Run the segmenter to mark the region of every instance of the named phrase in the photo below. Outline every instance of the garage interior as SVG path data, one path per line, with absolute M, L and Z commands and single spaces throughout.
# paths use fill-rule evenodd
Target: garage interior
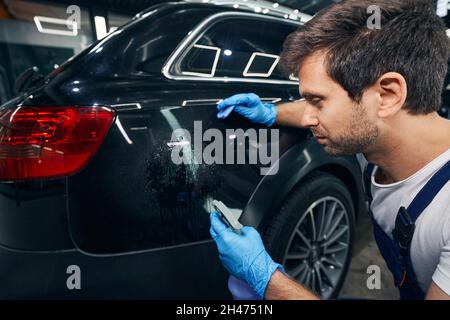
M 101 39 L 125 24 L 137 14 L 151 6 L 169 1 L 151 0 L 67 0 L 51 1 L 29 0 L 1 0 L 0 5 L 0 105 L 5 103 L 16 96 L 17 92 L 15 81 L 25 70 L 34 67 L 38 68 L 39 73 L 46 75 L 56 69 L 68 59 L 84 50 L 97 40 Z M 362 214 L 358 221 L 358 225 L 352 260 L 345 282 L 340 294 L 340 298 L 348 298 L 357 297 L 363 299 L 398 299 L 398 293 L 393 284 L 392 277 L 379 253 L 371 232 L 371 226 L 368 216 Z M 300 12 L 313 16 L 316 12 L 339 0 L 287 0 L 276 2 L 292 10 L 292 15 Z M 75 34 L 65 28 L 64 21 L 72 12 L 69 6 L 76 6 L 81 9 L 81 17 L 79 29 Z M 367 282 L 368 275 L 367 268 L 371 265 L 381 266 L 381 289 L 368 289 Z M 450 17 L 446 15 L 442 17 L 450 29 Z M 248 0 L 248 2 L 257 2 L 257 0 Z M 207 4 L 208 0 L 202 1 Z

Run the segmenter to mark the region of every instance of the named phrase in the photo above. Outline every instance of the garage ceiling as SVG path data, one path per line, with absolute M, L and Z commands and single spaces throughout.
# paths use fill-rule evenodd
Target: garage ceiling
M 135 15 L 134 14 L 152 5 L 164 2 L 169 2 L 171 1 L 155 0 L 60 0 L 59 2 L 84 6 L 93 6 L 106 7 L 112 9 L 112 10 Z M 291 8 L 300 10 L 300 11 L 311 15 L 330 4 L 341 1 L 339 0 L 278 0 L 272 2 L 277 2 Z
M 93 7 L 106 8 L 123 13 L 133 15 L 155 4 L 166 2 L 177 2 L 177 0 L 168 1 L 162 0 L 59 0 L 59 2 L 70 4 L 76 4 L 76 5 Z M 342 1 L 340 0 L 269 0 L 267 1 L 277 2 L 293 9 L 297 9 L 302 12 L 313 15 L 318 11 L 333 3 Z M 443 19 L 450 28 L 450 16 L 448 16 Z M 436 5 L 437 0 L 428 0 L 433 1 Z

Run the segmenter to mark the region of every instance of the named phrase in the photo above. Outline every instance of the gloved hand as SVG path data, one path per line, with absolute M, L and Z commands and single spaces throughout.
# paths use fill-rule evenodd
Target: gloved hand
M 246 281 L 261 298 L 264 298 L 266 288 L 273 273 L 278 269 L 284 272 L 283 267 L 279 264 L 274 262 L 267 252 L 260 236 L 256 229 L 246 226 L 241 229 L 242 235 L 236 233 L 226 226 L 221 220 L 217 212 L 213 211 L 210 216 L 211 224 L 210 233 L 217 245 L 221 260 L 224 266 L 231 274 L 240 279 Z
M 253 122 L 263 124 L 267 126 L 272 126 L 275 121 L 277 112 L 276 108 L 273 104 L 269 103 L 262 103 L 258 95 L 251 93 L 246 94 L 237 94 L 225 99 L 217 105 L 219 111 L 217 115 L 218 119 L 223 119 L 227 117 L 233 110 L 245 117 Z

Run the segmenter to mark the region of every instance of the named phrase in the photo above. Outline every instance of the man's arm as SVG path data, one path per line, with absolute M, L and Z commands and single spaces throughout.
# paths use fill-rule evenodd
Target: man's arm
M 426 295 L 426 300 L 450 300 L 450 296 L 448 295 L 432 281 L 432 282 L 428 291 Z
M 271 103 L 263 103 L 259 97 L 253 93 L 248 93 L 246 94 L 237 94 L 223 100 L 217 105 L 218 112 L 217 117 L 220 119 L 226 119 L 231 112 L 235 112 L 243 116 L 253 122 L 265 125 L 269 127 L 276 123 L 280 125 L 303 128 L 307 127 L 302 122 L 303 117 L 306 106 L 306 100 L 299 100 L 292 102 L 282 103 L 278 105 L 275 105 Z
M 276 270 L 271 277 L 267 287 L 265 295 L 265 299 L 270 300 L 319 300 L 319 298 L 301 285 L 291 279 L 278 270 Z
M 233 275 L 237 278 L 245 281 L 257 293 L 260 298 L 273 299 L 319 299 L 301 286 L 284 275 L 279 269 L 283 269 L 281 265 L 273 261 L 265 248 L 262 240 L 257 230 L 251 227 L 245 226 L 241 229 L 241 234 L 235 233 L 222 222 L 217 212 L 213 212 L 210 216 L 211 222 L 210 234 L 216 243 L 219 252 L 219 256 L 225 268 Z
M 304 112 L 306 105 L 306 101 L 302 99 L 297 101 L 279 104 L 280 105 L 276 105 L 276 118 L 275 122 L 280 125 L 287 126 L 303 128 L 306 126 L 302 122 Z

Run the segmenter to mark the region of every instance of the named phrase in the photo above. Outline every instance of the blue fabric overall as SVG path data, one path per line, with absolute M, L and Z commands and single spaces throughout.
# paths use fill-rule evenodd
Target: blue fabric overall
M 370 209 L 370 204 L 372 199 L 371 192 L 371 176 L 374 169 L 374 165 L 369 163 L 365 172 L 364 177 L 365 187 L 369 203 L 369 212 L 373 225 L 374 236 L 379 249 L 388 266 L 394 277 L 395 284 L 399 289 L 400 295 L 400 299 L 404 300 L 408 299 L 417 300 L 425 299 L 425 294 L 418 284 L 411 260 L 410 249 L 415 227 L 415 222 L 422 212 L 432 201 L 442 188 L 450 179 L 450 160 L 437 172 L 433 176 L 419 192 L 407 209 L 401 207 L 398 211 L 395 223 L 395 227 L 392 233 L 392 239 L 388 236 L 375 220 Z

